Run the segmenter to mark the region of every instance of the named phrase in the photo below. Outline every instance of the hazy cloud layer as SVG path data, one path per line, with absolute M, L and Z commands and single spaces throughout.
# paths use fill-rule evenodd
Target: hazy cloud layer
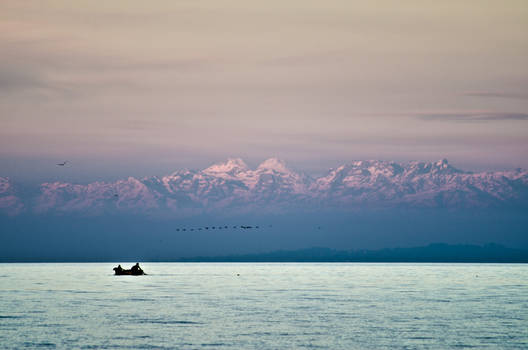
M 497 92 L 477 91 L 469 91 L 462 94 L 465 96 L 481 97 L 486 98 L 502 98 L 523 99 L 528 99 L 528 93 L 521 93 L 501 92 Z
M 420 115 L 420 118 L 426 120 L 442 120 L 459 121 L 474 122 L 497 121 L 508 121 L 512 120 L 517 121 L 524 121 L 528 120 L 528 113 L 519 113 L 497 112 L 454 112 L 450 113 L 438 113 L 424 114 Z

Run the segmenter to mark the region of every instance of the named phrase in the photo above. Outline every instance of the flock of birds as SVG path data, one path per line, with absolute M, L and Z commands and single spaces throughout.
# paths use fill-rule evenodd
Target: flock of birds
M 253 226 L 240 225 L 238 226 L 231 226 L 225 225 L 223 226 L 209 226 L 190 228 L 176 228 L 176 231 L 195 231 L 208 230 L 212 230 L 219 229 L 217 230 L 226 229 L 245 229 L 243 230 L 252 229 L 258 229 L 261 227 L 257 225 Z M 269 225 L 270 229 L 273 225 Z

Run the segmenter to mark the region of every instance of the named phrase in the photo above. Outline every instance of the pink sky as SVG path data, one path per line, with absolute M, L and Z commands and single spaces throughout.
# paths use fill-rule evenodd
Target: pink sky
M 246 1 L 116 1 L 101 3 L 90 1 L 1 1 L 0 5 L 0 166 L 8 171 L 31 168 L 30 164 L 74 160 L 80 168 L 110 174 L 128 171 L 147 175 L 184 167 L 199 167 L 237 155 L 254 164 L 275 155 L 299 167 L 316 172 L 353 159 L 434 160 L 444 158 L 463 168 L 489 169 L 528 167 L 528 3 L 524 1 L 402 1 L 327 1 L 323 2 L 289 1 L 250 2 Z

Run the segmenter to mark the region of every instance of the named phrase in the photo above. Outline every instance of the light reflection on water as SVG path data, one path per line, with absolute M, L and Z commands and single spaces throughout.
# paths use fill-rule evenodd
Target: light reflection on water
M 149 263 L 141 264 L 148 276 L 112 276 L 113 263 L 79 264 L 0 264 L 0 343 L 2 348 L 89 348 L 269 349 L 300 348 L 335 349 L 365 349 L 528 348 L 528 265 L 492 264 L 413 264 L 303 263 L 299 264 L 259 263 Z

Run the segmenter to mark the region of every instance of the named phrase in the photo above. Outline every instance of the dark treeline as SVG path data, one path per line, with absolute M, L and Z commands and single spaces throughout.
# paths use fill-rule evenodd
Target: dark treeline
M 247 254 L 238 254 L 218 256 L 172 257 L 168 256 L 158 257 L 144 257 L 139 261 L 148 262 L 330 262 L 373 262 L 402 263 L 406 262 L 429 263 L 528 263 L 528 250 L 515 249 L 492 243 L 481 245 L 453 245 L 441 243 L 436 243 L 425 246 L 406 248 L 390 248 L 375 250 L 340 250 L 318 247 L 295 250 L 280 250 L 263 253 Z M 0 262 L 105 262 L 117 260 L 100 256 L 89 259 L 80 259 L 72 255 L 53 258 L 47 257 L 16 258 L 0 257 Z M 127 261 L 135 261 L 139 259 L 125 257 L 118 260 Z
M 190 262 L 428 262 L 507 263 L 528 263 L 528 250 L 514 249 L 491 243 L 482 246 L 474 245 L 454 245 L 435 243 L 423 247 L 399 248 L 372 250 L 354 250 L 348 251 L 325 248 L 313 248 L 297 250 L 282 250 L 265 253 L 211 257 L 199 257 L 177 259 L 173 261 Z

